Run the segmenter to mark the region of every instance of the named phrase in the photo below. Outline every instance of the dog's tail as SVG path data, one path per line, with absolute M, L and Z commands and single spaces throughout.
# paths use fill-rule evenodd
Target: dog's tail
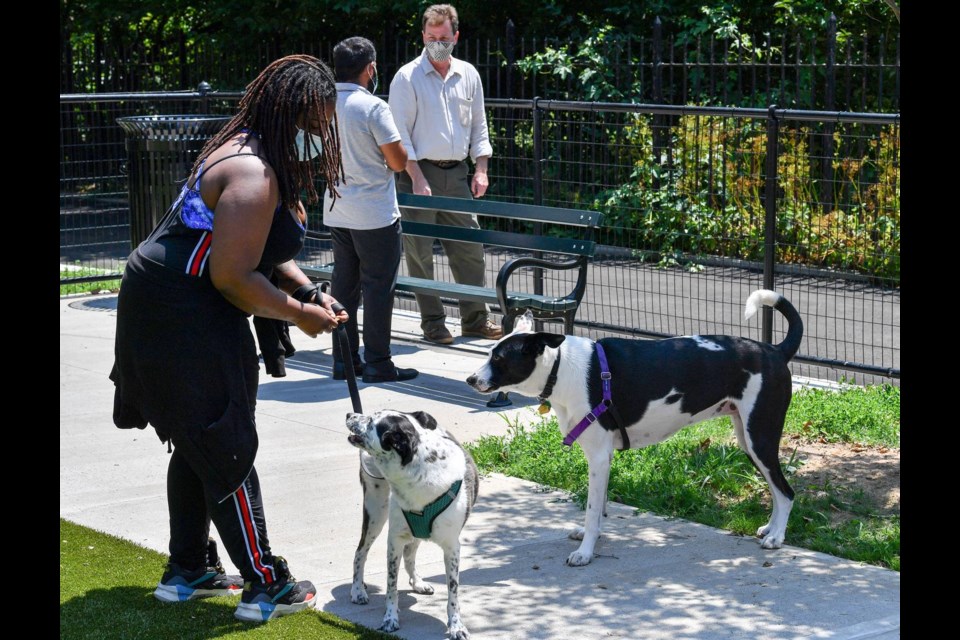
M 799 347 L 803 333 L 803 324 L 799 313 L 785 297 L 771 290 L 760 289 L 755 291 L 747 298 L 745 309 L 745 319 L 749 319 L 755 315 L 761 306 L 769 306 L 780 312 L 788 320 L 788 329 L 786 337 L 777 347 L 785 356 L 788 361 L 793 358 Z

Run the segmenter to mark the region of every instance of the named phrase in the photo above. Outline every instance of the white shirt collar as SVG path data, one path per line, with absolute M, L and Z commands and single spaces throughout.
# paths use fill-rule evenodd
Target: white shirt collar
M 368 94 L 372 95 L 366 88 L 361 85 L 355 83 L 349 82 L 337 82 L 336 87 L 337 91 L 361 91 Z
M 433 73 L 439 76 L 439 74 L 430 61 L 429 56 L 425 48 L 423 48 L 421 55 L 420 66 L 422 67 L 425 74 Z M 451 63 L 450 69 L 447 75 L 448 77 L 453 74 L 460 75 L 464 75 L 461 71 L 461 61 L 451 55 L 450 61 Z

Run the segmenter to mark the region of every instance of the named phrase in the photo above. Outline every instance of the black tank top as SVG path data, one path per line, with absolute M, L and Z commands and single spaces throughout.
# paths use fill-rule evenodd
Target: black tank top
M 205 168 L 201 165 L 193 185 L 185 184 L 176 200 L 150 235 L 137 249 L 143 258 L 189 277 L 209 278 L 207 265 L 212 237 L 214 212 L 207 207 L 200 196 L 200 181 Z M 300 222 L 296 213 L 282 207 L 282 203 L 278 203 L 257 270 L 269 278 L 275 266 L 293 259 L 303 247 L 306 229 Z M 206 168 L 210 168 L 222 161 L 242 155 L 255 154 L 235 154 L 219 159 Z

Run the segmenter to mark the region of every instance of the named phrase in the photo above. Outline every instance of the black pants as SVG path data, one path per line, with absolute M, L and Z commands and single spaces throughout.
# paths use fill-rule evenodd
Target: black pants
M 222 502 L 215 502 L 187 461 L 175 448 L 170 458 L 167 479 L 167 492 L 171 534 L 169 548 L 171 561 L 189 569 L 205 565 L 211 519 L 216 527 L 227 553 L 246 581 L 256 581 L 270 584 L 277 579 L 273 566 L 273 559 L 268 540 L 258 477 L 255 468 L 239 489 Z
M 390 375 L 394 368 L 390 348 L 394 294 L 402 249 L 401 221 L 397 220 L 392 225 L 378 229 L 360 230 L 341 228 L 330 228 L 334 253 L 334 268 L 331 293 L 345 308 L 350 317 L 347 328 L 355 363 L 359 361 L 359 336 L 356 314 L 362 300 L 364 312 L 364 332 L 363 336 L 365 372 L 376 375 Z

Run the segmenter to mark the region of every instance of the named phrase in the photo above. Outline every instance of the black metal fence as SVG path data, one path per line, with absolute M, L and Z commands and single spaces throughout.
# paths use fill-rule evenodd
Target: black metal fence
M 511 99 L 614 100 L 622 102 L 763 107 L 772 103 L 799 109 L 893 112 L 900 111 L 900 38 L 838 38 L 837 18 L 831 17 L 822 32 L 741 35 L 735 38 L 708 36 L 679 41 L 659 19 L 638 35 L 604 35 L 602 64 L 577 50 L 583 43 L 521 37 L 509 22 L 501 39 L 463 38 L 457 48 L 457 56 L 474 64 L 481 73 L 488 98 Z M 268 63 L 284 55 L 303 52 L 331 61 L 333 41 L 245 43 L 241 51 L 174 33 L 176 45 L 160 42 L 130 46 L 92 39 L 61 47 L 60 94 L 164 91 L 208 81 L 221 89 L 242 90 Z M 397 69 L 420 53 L 422 42 L 416 38 L 382 36 L 377 43 L 382 86 L 390 82 Z M 594 81 L 588 78 L 606 77 L 610 89 L 599 97 L 587 94 Z M 559 53 L 563 63 L 553 65 L 535 56 L 548 51 Z
M 807 325 L 801 359 L 813 377 L 831 377 L 823 366 L 868 376 L 899 378 L 899 117 L 894 115 L 572 103 L 536 101 L 528 112 L 505 124 L 497 117 L 498 132 L 512 126 L 515 134 L 498 147 L 516 155 L 502 159 L 496 168 L 516 166 L 505 179 L 493 178 L 492 197 L 600 210 L 607 214 L 590 287 L 579 318 L 594 331 L 659 336 L 698 333 L 743 333 L 742 304 L 749 292 L 760 286 L 781 290 L 802 309 Z
M 211 94 L 190 91 L 149 94 L 60 95 L 60 269 L 74 271 L 73 280 L 102 280 L 106 275 L 117 272 L 131 250 L 131 228 L 125 135 L 117 121 L 120 117 L 160 114 L 210 114 L 233 115 L 240 92 Z
M 860 383 L 900 381 L 899 115 L 568 102 L 544 100 L 490 100 L 488 114 L 495 155 L 490 164 L 490 199 L 595 209 L 607 214 L 577 330 L 587 336 L 630 335 L 655 337 L 699 333 L 728 333 L 780 341 L 783 329 L 778 318 L 766 313 L 766 323 L 742 323 L 743 300 L 757 287 L 775 288 L 793 301 L 804 317 L 807 331 L 793 372 L 817 378 L 845 377 Z M 231 113 L 240 94 L 192 93 L 106 96 L 61 96 L 61 264 L 91 270 L 65 279 L 115 276 L 131 248 L 123 136 L 116 117 L 157 113 Z M 312 239 L 301 257 L 307 263 L 332 260 L 328 242 Z M 488 283 L 509 255 L 488 253 Z M 322 227 L 321 207 L 310 210 L 310 228 Z M 397 305 L 415 310 L 415 302 L 400 298 Z M 449 276 L 441 255 L 438 272 Z M 561 284 L 540 282 L 545 291 Z

